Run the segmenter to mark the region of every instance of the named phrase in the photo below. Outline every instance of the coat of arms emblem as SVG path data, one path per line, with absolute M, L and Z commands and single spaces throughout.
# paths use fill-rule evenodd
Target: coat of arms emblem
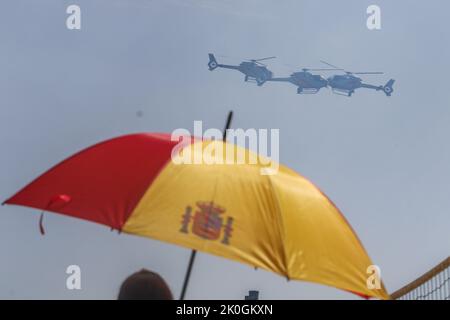
M 228 245 L 232 234 L 232 228 L 233 218 L 228 216 L 225 221 L 224 212 L 225 214 L 226 209 L 215 204 L 211 201 L 207 202 L 199 201 L 195 203 L 197 207 L 194 215 L 192 212 L 192 206 L 187 206 L 182 217 L 181 227 L 180 232 L 185 233 L 189 233 L 189 227 L 192 223 L 191 230 L 192 233 L 204 239 L 211 240 L 217 240 L 221 239 L 221 243 Z

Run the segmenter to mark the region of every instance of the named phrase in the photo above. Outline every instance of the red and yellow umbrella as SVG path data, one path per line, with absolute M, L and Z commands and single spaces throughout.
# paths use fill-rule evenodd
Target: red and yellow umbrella
M 201 153 L 204 158 L 207 150 L 233 150 L 235 155 L 240 152 L 248 158 L 257 155 L 251 151 L 222 141 L 204 141 L 189 138 L 187 144 L 173 155 L 173 150 L 179 141 L 172 141 L 169 134 L 144 133 L 122 136 L 96 144 L 70 157 L 49 170 L 10 198 L 4 203 L 37 208 L 99 223 L 124 232 L 179 245 L 275 272 L 290 279 L 310 281 L 346 290 L 366 297 L 389 298 L 385 288 L 369 289 L 366 284 L 368 267 L 373 264 L 355 233 L 337 208 L 321 191 L 305 178 L 281 164 L 278 173 L 271 175 L 260 174 L 265 165 L 258 163 L 231 164 L 227 160 L 228 152 L 216 152 L 210 156 L 222 158 L 222 163 L 185 164 L 179 159 L 187 154 L 195 155 Z

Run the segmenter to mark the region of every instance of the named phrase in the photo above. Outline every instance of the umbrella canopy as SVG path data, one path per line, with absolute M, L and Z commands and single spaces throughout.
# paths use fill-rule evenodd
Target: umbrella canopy
M 247 149 L 221 141 L 204 141 L 185 137 L 180 149 L 179 141 L 172 141 L 169 134 L 144 133 L 128 135 L 105 141 L 88 148 L 70 157 L 49 170 L 4 203 L 26 206 L 63 214 L 103 224 L 126 233 L 152 238 L 223 257 L 280 274 L 290 279 L 310 281 L 335 287 L 367 297 L 389 298 L 383 285 L 380 289 L 368 289 L 367 284 L 367 268 L 373 264 L 355 233 L 337 208 L 321 191 L 305 178 L 281 164 L 277 173 L 271 175 L 263 174 L 266 167 L 261 161 L 236 164 L 235 157 L 238 153 L 249 159 L 258 155 Z M 196 157 L 203 162 L 190 164 L 181 160 Z

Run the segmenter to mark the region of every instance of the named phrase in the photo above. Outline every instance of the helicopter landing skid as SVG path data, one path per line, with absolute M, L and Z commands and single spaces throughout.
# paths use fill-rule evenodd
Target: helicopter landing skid
M 319 89 L 313 88 L 298 88 L 297 91 L 298 94 L 317 94 L 319 91 Z
M 255 83 L 259 86 L 261 86 L 266 82 L 261 80 L 260 80 L 256 78 L 247 76 L 246 78 L 245 76 L 245 82 L 254 83 Z
M 332 92 L 335 94 L 344 96 L 351 97 L 354 92 L 354 90 L 346 90 L 332 89 Z

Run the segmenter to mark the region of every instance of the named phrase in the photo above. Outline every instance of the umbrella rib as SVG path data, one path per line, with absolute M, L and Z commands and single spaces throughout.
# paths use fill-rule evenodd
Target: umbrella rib
M 271 179 L 270 175 L 266 175 L 267 179 L 268 180 L 272 196 L 274 200 L 277 212 L 281 223 L 278 224 L 279 228 L 278 229 L 280 236 L 281 240 L 281 244 L 283 255 L 284 266 L 285 266 L 286 277 L 290 280 L 289 265 L 288 266 L 287 255 L 286 250 L 284 245 L 285 243 L 285 234 L 284 221 L 280 207 L 280 203 Z

